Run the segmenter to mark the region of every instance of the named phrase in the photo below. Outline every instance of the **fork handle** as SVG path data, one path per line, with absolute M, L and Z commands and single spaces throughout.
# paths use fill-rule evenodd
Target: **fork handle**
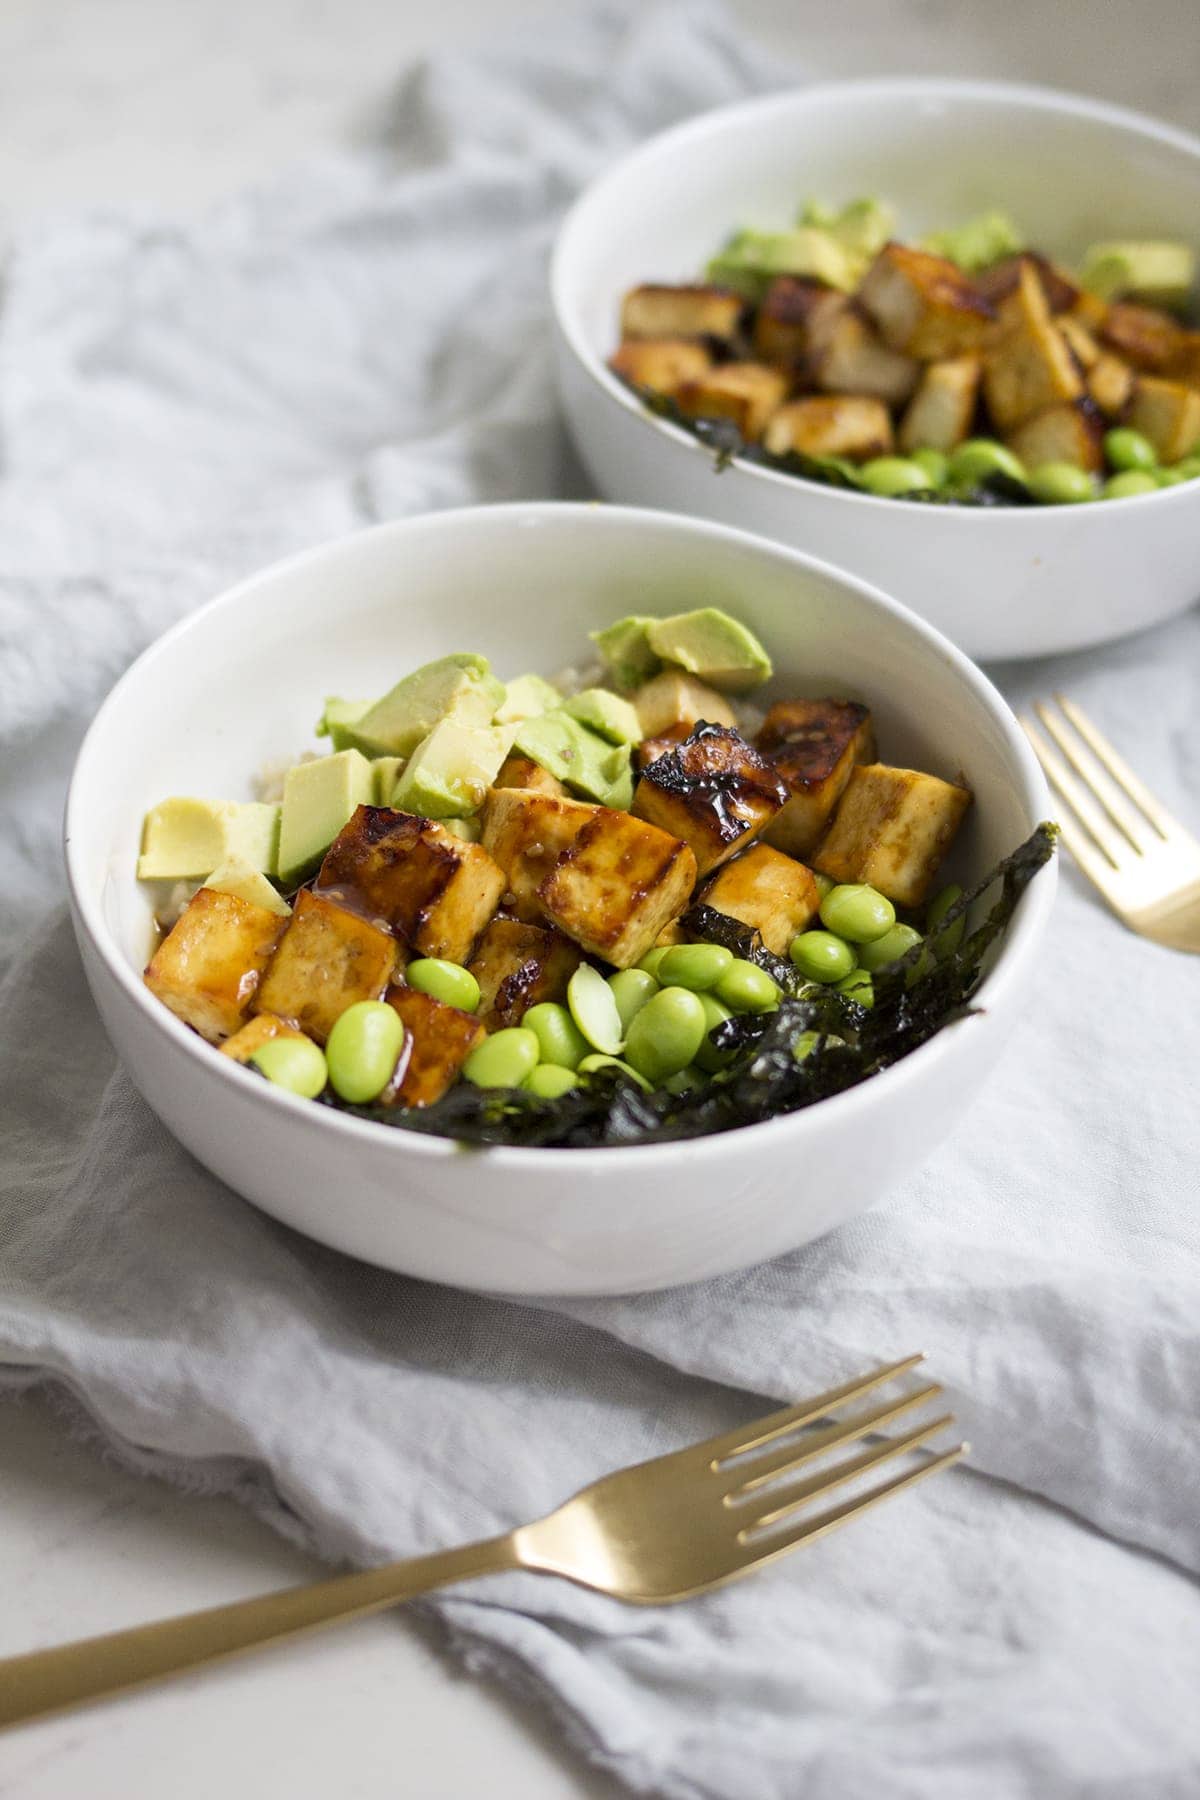
M 446 1551 L 401 1561 L 31 1653 L 0 1660 L 0 1729 L 193 1669 L 230 1656 L 385 1609 L 446 1584 L 523 1566 L 513 1533 Z

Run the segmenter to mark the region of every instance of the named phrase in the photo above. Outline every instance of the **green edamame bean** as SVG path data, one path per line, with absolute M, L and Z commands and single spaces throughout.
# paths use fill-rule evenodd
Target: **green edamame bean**
M 1171 466 L 1167 473 L 1172 473 L 1184 479 L 1194 479 L 1200 476 L 1200 455 L 1193 452 L 1186 457 Z
M 579 1085 L 578 1075 L 571 1070 L 553 1063 L 540 1063 L 529 1072 L 522 1084 L 523 1089 L 542 1099 L 556 1099 Z
M 573 973 L 568 984 L 567 1000 L 570 1013 L 579 1029 L 592 1047 L 603 1054 L 616 1055 L 624 1047 L 624 1033 L 615 995 L 605 979 L 595 967 L 582 962 Z
M 792 1045 L 792 1054 L 795 1061 L 801 1062 L 812 1053 L 820 1039 L 822 1034 L 814 1030 L 807 1030 L 798 1034 Z
M 776 1010 L 779 1004 L 780 992 L 779 987 L 767 971 L 749 960 L 735 959 L 714 987 L 712 991 L 716 998 L 737 1013 L 763 1012 Z
M 689 1065 L 688 1067 L 667 1078 L 661 1085 L 670 1093 L 679 1094 L 690 1092 L 706 1084 L 706 1075 L 697 1065 Z
M 1100 497 L 1106 499 L 1130 497 L 1156 491 L 1162 485 L 1154 472 L 1130 469 L 1110 476 L 1104 483 Z
M 816 870 L 812 870 L 813 878 L 821 901 L 837 884 L 834 879 Z
M 315 1098 L 325 1087 L 328 1077 L 326 1058 L 319 1047 L 308 1038 L 277 1037 L 262 1044 L 248 1059 L 270 1082 L 305 1098 Z
M 856 957 L 854 949 L 839 936 L 829 931 L 813 929 L 799 934 L 792 940 L 789 953 L 793 964 L 807 980 L 823 983 L 834 983 L 845 977 L 855 967 Z
M 674 948 L 679 946 L 656 946 L 646 953 L 636 966 L 641 970 L 651 975 L 657 980 L 658 967 L 670 948 Z
M 1030 491 L 1037 500 L 1045 504 L 1073 504 L 1094 500 L 1096 492 L 1092 477 L 1084 470 L 1067 462 L 1053 462 L 1040 465 L 1029 474 L 1028 483 Z
M 1159 468 L 1153 472 L 1156 487 L 1165 488 L 1182 484 L 1200 474 L 1200 466 L 1195 471 L 1185 472 L 1182 464 L 1169 467 Z
M 731 967 L 734 960 L 732 952 L 722 946 L 706 943 L 677 945 L 668 949 L 658 965 L 657 978 L 662 986 L 680 986 L 699 992 L 713 988 L 722 975 Z
M 871 973 L 875 972 L 898 960 L 917 944 L 922 941 L 920 932 L 906 924 L 897 922 L 882 937 L 859 947 L 858 958 L 860 967 Z
M 446 1004 L 473 1014 L 479 1006 L 480 992 L 478 981 L 470 971 L 461 965 L 440 958 L 422 958 L 410 963 L 405 973 L 407 984 Z
M 579 1067 L 578 1073 L 584 1075 L 608 1068 L 616 1069 L 645 1092 L 652 1092 L 652 1083 L 626 1062 L 616 1057 L 600 1053 L 592 1053 L 583 1059 Z
M 632 1019 L 659 989 L 659 982 L 643 969 L 635 967 L 619 971 L 608 979 L 608 984 L 615 998 L 622 1031 L 627 1031 Z
M 711 993 L 705 992 L 698 995 L 705 1014 L 705 1036 L 695 1055 L 695 1063 L 701 1070 L 712 1073 L 725 1066 L 732 1058 L 734 1052 L 720 1050 L 711 1042 L 709 1034 L 720 1024 L 733 1016 L 731 1010 Z
M 663 987 L 631 1021 L 625 1048 L 626 1058 L 632 1067 L 655 1085 L 696 1061 L 707 1032 L 707 1017 L 699 995 L 684 987 Z
M 869 943 L 885 934 L 895 922 L 895 911 L 891 902 L 874 888 L 866 884 L 838 884 L 824 897 L 820 906 L 820 919 L 828 930 L 854 944 Z
M 539 1063 L 539 1039 L 534 1031 L 521 1026 L 504 1028 L 488 1036 L 466 1059 L 462 1073 L 474 1085 L 485 1088 L 518 1088 Z
M 966 913 L 961 914 L 951 925 L 942 928 L 942 921 L 948 912 L 963 896 L 962 887 L 956 884 L 950 884 L 941 890 L 928 904 L 925 919 L 926 935 L 930 942 L 935 956 L 940 961 L 945 960 L 956 952 L 962 941 L 966 927 Z
M 949 480 L 966 485 L 978 484 L 992 474 L 1003 474 L 1023 482 L 1026 478 L 1025 467 L 1019 458 L 1004 445 L 995 440 L 984 438 L 968 439 L 953 451 L 949 460 Z
M 555 1065 L 571 1070 L 576 1069 L 590 1047 L 567 1008 L 555 1002 L 541 1002 L 528 1009 L 521 1018 L 522 1027 L 534 1032 L 539 1044 L 542 1063 Z
M 883 456 L 868 460 L 859 470 L 862 487 L 868 492 L 878 497 L 894 497 L 931 488 L 934 484 L 925 468 L 915 460 L 897 457 Z
M 364 1104 L 380 1094 L 392 1077 L 404 1038 L 403 1022 L 391 1006 L 379 1001 L 361 1001 L 347 1008 L 335 1022 L 326 1043 L 326 1058 L 330 1084 L 341 1098 L 353 1104 Z
M 835 987 L 837 991 L 868 1009 L 874 1006 L 874 992 L 872 976 L 864 969 L 860 968 L 855 970 Z
M 1115 427 L 1106 432 L 1103 439 L 1104 454 L 1110 468 L 1117 471 L 1152 471 L 1157 467 L 1159 459 L 1152 443 L 1141 433 L 1129 427 Z
M 938 488 L 944 486 L 949 476 L 950 458 L 944 451 L 931 447 L 920 447 L 911 453 L 911 461 L 919 465 L 926 473 L 932 486 Z

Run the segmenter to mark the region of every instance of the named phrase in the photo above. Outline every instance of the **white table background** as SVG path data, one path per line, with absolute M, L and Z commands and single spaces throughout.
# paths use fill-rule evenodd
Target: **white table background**
M 544 13 L 547 0 L 445 0 L 420 8 L 408 0 L 0 0 L 0 220 L 15 222 L 83 204 L 143 202 L 190 209 L 277 170 L 320 140 L 350 133 L 380 95 L 380 70 L 395 72 L 420 51 L 465 45 Z M 9 1800 L 203 1800 L 252 1794 L 296 1800 L 447 1800 L 483 1791 L 496 1800 L 605 1800 L 618 1790 L 569 1759 L 531 1706 L 517 1706 L 457 1672 L 418 1624 L 395 1614 L 202 1677 L 0 1739 L 0 1795 Z M 90 1446 L 74 1441 L 44 1398 L 0 1408 L 0 1655 L 310 1578 L 322 1571 L 230 1502 L 186 1496 L 103 1464 Z M 759 38 L 815 74 L 956 73 L 1029 79 L 1099 94 L 1200 130 L 1200 21 L 1195 0 L 1145 0 L 1135 7 L 1106 0 L 970 0 L 738 0 L 735 9 Z

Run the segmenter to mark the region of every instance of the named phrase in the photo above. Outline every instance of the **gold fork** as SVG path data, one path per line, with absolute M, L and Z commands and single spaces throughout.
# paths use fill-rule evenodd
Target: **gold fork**
M 698 1445 L 607 1475 L 531 1525 L 482 1542 L 0 1661 L 0 1728 L 28 1720 L 338 1622 L 373 1613 L 452 1582 L 515 1569 L 552 1573 L 634 1604 L 675 1602 L 722 1585 L 847 1522 L 877 1502 L 954 1463 L 968 1449 L 964 1443 L 939 1453 L 923 1449 L 926 1440 L 954 1422 L 948 1414 L 873 1443 L 856 1454 L 805 1474 L 826 1453 L 867 1437 L 941 1393 L 937 1383 L 911 1389 L 827 1424 L 832 1410 L 908 1373 L 923 1359 L 917 1354 Z M 901 1472 L 822 1511 L 800 1512 L 807 1504 L 907 1456 Z
M 1078 864 L 1124 923 L 1135 932 L 1171 948 L 1200 953 L 1200 843 L 1166 811 L 1075 703 L 1056 693 L 1057 713 L 1043 700 L 1033 705 L 1045 733 L 1026 715 L 1020 720 L 1045 773 L 1068 810 L 1060 822 L 1062 837 Z

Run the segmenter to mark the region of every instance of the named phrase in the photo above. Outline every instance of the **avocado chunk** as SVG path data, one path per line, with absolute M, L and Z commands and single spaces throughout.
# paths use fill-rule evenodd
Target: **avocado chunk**
M 810 199 L 801 210 L 799 225 L 821 228 L 831 234 L 863 271 L 894 234 L 896 220 L 893 209 L 875 197 L 859 197 L 837 210 Z
M 202 879 L 234 857 L 265 873 L 275 873 L 280 830 L 280 807 L 259 802 L 239 803 L 173 796 L 150 810 L 145 817 L 137 874 L 139 879 Z
M 648 630 L 655 620 L 648 615 L 628 615 L 602 630 L 589 633 L 617 687 L 624 691 L 632 690 L 657 673 L 661 665 L 659 659 L 649 647 Z
M 465 816 L 477 811 L 511 746 L 514 726 L 478 727 L 463 725 L 457 717 L 443 719 L 414 751 L 394 789 L 391 804 L 398 809 L 434 819 Z
M 637 711 L 630 702 L 602 688 L 588 688 L 569 698 L 563 705 L 564 711 L 611 743 L 631 745 L 641 741 L 642 735 Z
M 355 736 L 374 753 L 408 757 L 442 719 L 453 717 L 464 726 L 483 727 L 490 725 L 494 712 L 504 699 L 504 688 L 491 674 L 487 658 L 469 653 L 454 653 L 419 668 L 402 680 L 354 722 Z
M 369 748 L 353 729 L 356 724 L 371 707 L 373 703 L 369 701 L 346 700 L 339 697 L 327 697 L 322 716 L 315 729 L 317 737 L 328 737 L 335 752 L 355 747 L 370 755 Z
M 706 267 L 706 280 L 732 289 L 752 301 L 760 300 L 773 277 L 783 274 L 806 277 L 847 293 L 855 287 L 862 266 L 830 230 L 803 224 L 787 231 L 773 232 L 744 229 L 737 231 Z
M 1086 252 L 1080 279 L 1084 288 L 1106 301 L 1127 297 L 1169 308 L 1181 308 L 1187 304 L 1196 274 L 1196 260 L 1192 248 L 1184 242 L 1164 241 L 1116 241 L 1093 244 Z
M 503 701 L 495 710 L 494 719 L 495 724 L 516 723 L 524 719 L 537 716 L 561 704 L 561 694 L 549 681 L 536 674 L 526 674 L 517 677 L 507 685 Z
M 399 779 L 405 767 L 405 759 L 395 756 L 383 756 L 375 759 L 372 764 L 374 787 L 374 805 L 388 807 L 392 806 L 392 797 Z
M 564 710 L 560 709 L 520 723 L 517 727 L 512 748 L 546 769 L 573 790 L 603 805 L 614 804 L 611 795 L 622 792 L 630 761 L 628 745 L 612 745 Z
M 441 820 L 440 824 L 447 830 L 467 842 L 478 842 L 482 834 L 482 823 L 476 815 L 471 817 L 452 817 Z
M 945 257 L 969 274 L 976 273 L 1009 256 L 1015 255 L 1025 248 L 1023 237 L 1007 214 L 994 210 L 977 216 L 956 227 L 927 235 L 921 242 L 921 249 Z
M 295 886 L 313 873 L 331 842 L 359 806 L 374 804 L 374 780 L 371 763 L 356 749 L 349 749 L 292 766 L 286 773 L 279 840 L 278 875 L 285 888 Z
M 651 646 L 665 662 L 680 667 L 716 688 L 728 692 L 743 692 L 770 678 L 773 664 L 760 642 L 746 627 L 719 608 L 710 607 L 653 621 L 648 634 Z
M 283 917 L 291 917 L 291 908 L 261 871 L 246 859 L 235 856 L 225 861 L 209 875 L 203 885 L 212 890 L 229 894 Z

